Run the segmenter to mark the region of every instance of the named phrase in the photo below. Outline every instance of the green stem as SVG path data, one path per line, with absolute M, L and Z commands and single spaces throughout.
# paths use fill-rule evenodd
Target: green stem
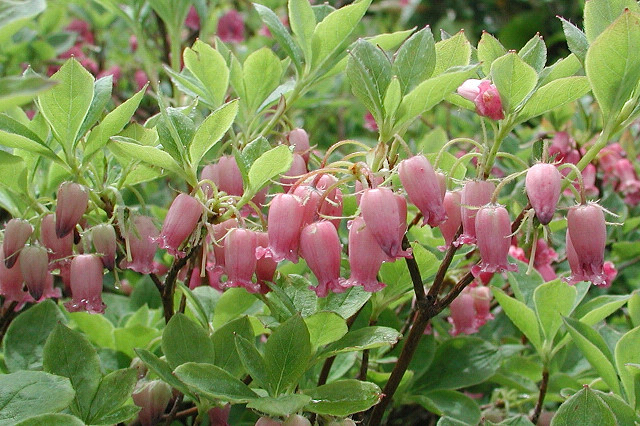
M 493 144 L 487 156 L 482 160 L 486 160 L 483 163 L 483 174 L 485 179 L 489 176 L 492 168 L 495 161 L 496 156 L 503 141 L 505 137 L 509 134 L 513 127 L 509 119 L 504 121 L 506 122 L 501 123 L 495 136 Z

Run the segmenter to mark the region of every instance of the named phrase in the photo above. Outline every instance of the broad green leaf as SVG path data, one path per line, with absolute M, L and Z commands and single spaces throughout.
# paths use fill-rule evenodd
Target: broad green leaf
M 53 426 L 83 426 L 86 424 L 77 417 L 69 414 L 57 413 L 55 414 L 43 414 L 31 417 L 14 424 L 14 426 L 38 426 L 42 425 Z
M 267 139 L 261 136 L 248 143 L 241 151 L 235 150 L 233 153 L 243 178 L 245 185 L 248 181 L 248 176 L 249 170 L 254 162 L 262 155 L 271 149 L 272 149 L 271 145 Z
M 640 293 L 634 292 L 631 296 L 628 302 L 628 309 L 630 318 L 632 323 L 634 327 L 640 326 Z
M 558 279 L 540 285 L 534 292 L 534 300 L 537 314 L 545 340 L 548 342 L 552 342 L 557 332 L 562 324 L 562 317 L 567 316 L 571 313 L 574 302 L 577 292 L 575 288 Z
M 590 82 L 593 93 L 603 113 L 605 121 L 615 117 L 626 101 L 630 98 L 640 79 L 640 55 L 636 55 L 640 47 L 640 15 L 627 11 L 595 39 L 588 49 L 585 61 L 585 71 Z M 613 50 L 611 46 L 617 46 Z M 595 3 L 602 3 L 600 0 Z
M 244 100 L 250 111 L 256 111 L 266 98 L 272 92 L 279 86 L 282 73 L 282 66 L 280 61 L 276 55 L 268 48 L 261 48 L 248 56 L 243 65 L 243 80 L 246 97 Z
M 493 62 L 491 68 L 491 74 L 493 82 L 498 90 L 502 101 L 503 109 L 508 113 L 514 112 L 518 106 L 530 93 L 535 88 L 538 78 L 536 71 L 514 52 L 509 52 Z
M 508 317 L 538 350 L 542 349 L 541 342 L 542 344 L 538 322 L 535 312 L 525 304 L 507 295 L 499 288 L 493 286 L 492 291 L 494 296 L 501 306 Z
M 439 418 L 437 424 L 436 422 L 436 426 L 465 426 L 468 424 L 462 421 L 461 421 L 449 416 L 444 416 Z
M 164 151 L 171 155 L 174 159 L 180 163 L 186 159 L 186 149 L 192 141 L 196 129 L 193 120 L 188 116 L 191 109 L 195 104 L 180 108 L 168 107 L 164 108 L 161 102 L 160 107 L 161 113 L 156 116 L 156 129 Z
M 532 274 L 521 274 L 510 272 L 508 274 L 508 280 L 513 291 L 515 298 L 524 303 L 533 310 L 535 306 L 533 298 L 534 294 L 536 288 L 545 282 L 541 276 L 537 271 L 532 271 Z M 522 262 L 516 260 L 516 263 L 521 271 L 527 268 L 526 263 Z
M 21 157 L 10 154 L 0 149 L 0 185 L 16 193 L 26 193 L 27 189 L 27 172 L 25 162 Z
M 477 50 L 478 59 L 482 64 L 482 70 L 485 75 L 489 75 L 491 65 L 494 60 L 504 55 L 507 51 L 502 45 L 494 36 L 484 30 L 478 43 Z
M 611 24 L 622 14 L 626 8 L 633 12 L 640 12 L 637 3 L 633 0 L 592 0 L 585 2 L 584 13 L 584 24 L 586 38 L 590 44 Z
M 573 76 L 554 80 L 537 89 L 527 101 L 519 112 L 517 117 L 517 121 L 525 121 L 544 114 L 554 109 L 565 105 L 576 100 L 586 94 L 591 89 L 587 78 L 583 76 Z
M 225 104 L 210 114 L 197 129 L 189 147 L 189 153 L 193 168 L 197 167 L 204 156 L 224 135 L 231 126 L 237 114 L 238 108 L 238 101 L 234 100 Z
M 211 108 L 216 108 L 221 105 L 226 95 L 229 82 L 229 71 L 222 55 L 210 45 L 197 39 L 191 48 L 186 48 L 183 53 L 183 58 L 185 66 L 196 79 L 200 81 L 205 91 L 199 94 L 200 98 Z
M 581 63 L 584 63 L 589 44 L 586 37 L 585 33 L 572 23 L 561 17 L 559 17 L 562 23 L 563 30 L 570 51 L 579 59 Z
M 575 425 L 586 426 L 616 425 L 614 414 L 601 398 L 596 395 L 586 384 L 585 387 L 569 398 L 561 405 L 551 421 L 551 426 L 573 426 Z
M 564 318 L 565 324 L 574 342 L 592 366 L 598 373 L 613 392 L 620 395 L 620 388 L 617 376 L 616 371 L 613 365 L 613 357 L 602 336 L 590 327 L 583 323 L 572 318 Z
M 544 41 L 540 35 L 536 33 L 522 48 L 518 53 L 522 60 L 529 65 L 538 73 L 540 73 L 546 64 L 547 54 L 547 50 Z
M 66 319 L 52 300 L 48 299 L 24 311 L 13 320 L 9 326 L 3 341 L 4 347 L 4 362 L 9 372 L 14 372 L 20 370 L 40 370 L 42 366 L 42 354 L 44 345 L 49 335 L 58 322 L 65 323 Z
M 254 305 L 261 304 L 254 295 L 241 288 L 230 288 L 223 293 L 218 302 L 214 311 L 212 323 L 212 327 L 216 330 L 223 325 L 230 321 L 240 317 L 249 312 Z
M 122 328 L 116 328 L 114 331 L 114 338 L 117 352 L 118 351 L 122 352 L 130 357 L 134 357 L 134 348 L 143 347 L 149 347 L 147 346 L 161 335 L 160 331 L 154 326 L 151 327 L 140 324 L 136 324 Z
M 302 48 L 304 54 L 305 62 L 311 62 L 311 42 L 316 24 L 316 19 L 309 0 L 288 0 L 288 9 L 289 23 L 293 34 L 297 37 L 299 44 Z
M 269 381 L 276 396 L 293 386 L 295 386 L 306 370 L 308 362 L 312 354 L 312 350 L 309 332 L 305 323 L 300 315 L 295 315 L 277 327 L 265 343 L 264 358 L 269 377 Z
M 105 109 L 108 103 L 111 99 L 113 84 L 113 77 L 109 75 L 99 79 L 94 82 L 94 95 L 86 115 L 78 132 L 76 139 L 80 139 L 102 116 Z
M 100 123 L 92 129 L 88 137 L 84 150 L 84 155 L 88 157 L 106 145 L 110 138 L 118 133 L 128 124 L 139 105 L 143 97 L 146 90 L 146 85 L 129 99 L 125 101 L 104 117 Z
M 90 314 L 86 312 L 75 312 L 68 315 L 76 326 L 77 326 L 79 330 L 86 334 L 89 339 L 99 347 L 115 349 L 114 326 L 105 316 L 101 315 Z
M 418 403 L 431 412 L 441 416 L 449 416 L 468 425 L 479 423 L 481 416 L 481 412 L 477 403 L 463 393 L 451 390 L 435 390 L 414 397 Z
M 0 130 L 0 145 L 10 148 L 16 148 L 31 152 L 56 161 L 60 161 L 57 155 L 48 147 L 44 144 L 35 140 L 26 137 L 21 135 Z
M 534 426 L 528 418 L 524 415 L 520 415 L 513 417 L 509 418 L 499 423 L 495 423 L 488 421 L 486 422 L 487 426 L 525 426 Z
M 252 327 L 248 317 L 244 316 L 224 325 L 216 330 L 211 337 L 213 343 L 215 356 L 215 364 L 236 377 L 240 376 L 244 371 L 235 343 L 235 336 L 241 336 L 248 340 L 253 339 L 254 335 Z
M 330 293 L 326 298 L 317 298 L 317 311 L 331 311 L 336 313 L 346 320 L 356 313 L 371 297 L 371 293 L 366 291 L 360 286 L 356 286 L 348 289 L 342 293 Z
M 610 393 L 605 393 L 598 390 L 592 391 L 603 400 L 611 410 L 616 418 L 618 425 L 637 424 L 640 422 L 640 414 L 636 413 L 633 408 L 628 405 L 621 397 Z
M 50 79 L 59 82 L 56 86 L 40 95 L 38 101 L 41 113 L 49 124 L 56 138 L 65 150 L 70 150 L 76 139 L 79 130 L 87 114 L 93 98 L 93 89 L 94 79 L 88 71 L 75 59 L 71 58 L 64 63 L 60 69 Z
M 251 194 L 250 198 L 252 197 L 273 179 L 290 169 L 293 157 L 288 146 L 280 145 L 268 151 L 262 155 L 254 162 L 249 170 L 248 175 L 249 186 L 247 193 Z
M 147 365 L 149 369 L 161 379 L 172 387 L 187 395 L 192 395 L 186 384 L 180 381 L 173 373 L 168 363 L 147 350 L 138 348 L 134 351 L 140 359 Z
M 625 364 L 640 364 L 640 327 L 636 327 L 623 335 L 616 345 L 614 353 L 616 366 L 626 394 L 631 406 L 637 409 L 640 404 L 636 399 L 636 393 L 634 379 L 634 375 Z
M 89 415 L 87 421 L 88 424 L 105 424 L 104 419 L 114 412 L 120 409 L 130 397 L 138 380 L 137 374 L 137 370 L 133 368 L 127 368 L 114 371 L 103 377 L 99 387 L 91 404 Z
M 275 395 L 272 388 L 269 375 L 265 361 L 253 342 L 253 339 L 249 340 L 239 335 L 235 335 L 235 346 L 240 357 L 242 363 L 249 375 L 257 384 L 259 386 L 268 391 L 270 395 Z
M 70 408 L 72 413 L 80 417 L 83 421 L 87 421 L 90 414 L 91 405 L 102 378 L 100 361 L 96 351 L 87 339 L 81 334 L 68 328 L 60 323 L 58 323 L 47 339 L 43 353 L 43 369 L 47 372 L 68 378 L 76 393 Z
M 124 137 L 113 136 L 107 146 L 114 154 L 122 159 L 138 160 L 160 169 L 160 171 L 169 171 L 184 177 L 184 172 L 176 161 L 170 155 L 158 148 L 151 146 L 141 145 L 132 139 Z
M 68 378 L 39 371 L 20 371 L 13 373 L 0 375 L 0 425 L 14 425 L 20 420 L 40 414 L 58 412 L 68 407 L 73 400 L 75 393 Z
M 386 51 L 393 50 L 397 48 L 413 33 L 414 29 L 409 29 L 407 30 L 403 30 L 390 33 L 383 33 L 368 37 L 363 38 L 373 45 L 381 48 Z
M 310 335 L 310 339 L 312 347 L 315 350 L 320 347 L 336 341 L 344 336 L 348 332 L 348 328 L 344 319 L 334 312 L 328 312 L 318 312 L 304 319 Z
M 321 64 L 329 60 L 338 52 L 349 36 L 352 33 L 370 5 L 371 0 L 358 0 L 353 3 L 332 12 L 316 25 L 312 35 L 311 44 L 311 69 L 315 69 L 320 68 Z
M 21 76 L 23 77 L 12 76 L 0 78 L 0 112 L 5 111 L 12 107 L 24 104 L 32 100 L 38 94 L 49 89 L 55 85 L 54 81 L 42 78 L 43 77 L 32 75 L 34 76 Z
M 602 295 L 590 300 L 586 303 L 579 306 L 572 315 L 575 318 L 579 318 L 582 323 L 589 325 L 594 325 L 601 321 L 622 307 L 631 298 L 628 296 Z
M 194 295 L 192 290 L 183 283 L 178 281 L 177 285 L 182 295 L 186 300 L 189 306 L 189 313 L 193 314 L 194 319 L 198 321 L 200 326 L 206 329 L 209 329 L 209 325 L 208 314 L 198 298 Z M 209 288 L 213 290 L 210 286 Z
M 170 319 L 165 328 L 162 335 L 162 349 L 170 366 L 174 368 L 187 362 L 210 363 L 215 363 L 214 346 L 207 332 L 200 326 L 186 317 L 184 314 L 177 313 Z
M 339 340 L 329 345 L 319 352 L 318 356 L 322 358 L 333 356 L 339 353 L 354 351 L 358 351 L 380 347 L 386 345 L 392 345 L 396 343 L 401 336 L 399 332 L 393 328 L 380 326 L 370 326 L 348 332 Z
M 252 401 L 247 404 L 247 408 L 253 409 L 271 416 L 276 417 L 280 416 L 285 418 L 302 410 L 311 400 L 311 396 L 300 394 L 290 394 L 288 395 L 282 395 L 276 398 L 268 397 L 262 397 Z
M 135 417 L 140 410 L 140 407 L 133 405 L 125 405 L 120 408 L 106 415 L 99 420 L 100 424 L 112 425 L 119 424 L 129 421 L 135 420 Z
M 538 84 L 541 87 L 556 79 L 570 77 L 581 71 L 583 67 L 580 61 L 575 54 L 570 54 L 570 55 L 557 61 L 557 62 L 550 66 L 546 67 L 540 74 Z
M 448 39 L 442 40 L 435 44 L 436 62 L 434 71 L 432 75 L 437 76 L 445 72 L 453 67 L 462 67 L 468 65 L 471 57 L 471 46 L 463 31 L 460 31 L 454 36 Z
M 396 54 L 393 63 L 393 75 L 397 76 L 400 84 L 402 94 L 406 94 L 418 84 L 430 77 L 435 69 L 436 61 L 436 57 L 435 42 L 429 26 L 427 26 L 414 34 L 401 45 Z
M 280 45 L 287 55 L 293 62 L 299 74 L 302 72 L 302 60 L 300 50 L 294 41 L 289 32 L 276 14 L 269 8 L 258 3 L 253 3 L 253 5 L 263 22 L 267 27 L 274 38 Z M 309 8 L 309 12 L 311 12 L 310 7 Z
M 180 366 L 175 370 L 174 374 L 181 380 L 197 393 L 208 398 L 216 400 L 218 399 L 232 403 L 246 403 L 258 398 L 257 394 L 241 381 L 232 376 L 227 372 L 216 366 L 211 364 L 203 364 L 190 362 Z
M 333 416 L 344 417 L 354 413 L 364 411 L 377 403 L 382 396 L 380 388 L 373 383 L 350 379 L 336 381 L 311 389 L 302 391 L 302 393 L 311 397 L 311 402 L 305 407 L 305 411 Z
M 402 100 L 402 95 L 400 83 L 397 77 L 394 76 L 388 86 L 383 100 L 384 116 L 388 118 L 392 123 L 394 120 L 395 114 Z

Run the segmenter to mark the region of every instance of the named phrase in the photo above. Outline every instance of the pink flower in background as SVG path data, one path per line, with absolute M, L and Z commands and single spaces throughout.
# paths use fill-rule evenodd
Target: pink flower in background
M 77 35 L 76 42 L 84 43 L 92 45 L 95 42 L 93 33 L 92 33 L 88 22 L 79 19 L 75 19 L 67 25 L 66 30 L 70 32 L 74 32 L 78 34 Z
M 500 95 L 495 85 L 488 80 L 468 79 L 457 89 L 458 94 L 467 99 L 474 102 L 478 115 L 487 117 L 493 120 L 499 120 L 504 118 L 504 113 L 502 109 L 502 105 Z
M 245 38 L 245 29 L 244 20 L 241 14 L 232 8 L 219 19 L 218 24 L 217 35 L 223 42 L 238 43 L 243 42 Z
M 370 112 L 367 112 L 364 116 L 364 127 L 368 130 L 372 131 L 373 132 L 377 132 L 378 130 L 378 126 L 373 116 Z
M 625 203 L 635 207 L 640 201 L 640 181 L 637 176 L 634 166 L 628 159 L 619 159 L 614 166 L 614 171 L 615 175 L 619 180 L 616 190 L 621 192 L 625 197 Z
M 185 20 L 185 26 L 191 29 L 192 30 L 196 31 L 200 29 L 200 17 L 195 7 L 191 6 Z
M 549 155 L 553 161 L 558 161 L 563 162 L 565 156 L 571 152 L 573 146 L 573 142 L 567 132 L 556 132 L 549 147 Z
M 97 79 L 111 75 L 112 77 L 112 81 L 113 85 L 117 85 L 118 82 L 121 77 L 121 69 L 118 65 L 114 65 L 109 68 L 105 70 L 101 71 L 96 75 L 96 79 Z
M 141 70 L 137 70 L 134 74 L 134 79 L 138 91 L 142 89 L 149 81 L 149 79 L 145 71 Z

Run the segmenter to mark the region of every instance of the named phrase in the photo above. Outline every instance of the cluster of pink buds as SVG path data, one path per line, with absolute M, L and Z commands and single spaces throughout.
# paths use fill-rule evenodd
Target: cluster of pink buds
M 449 323 L 453 326 L 449 333 L 454 336 L 460 334 L 475 334 L 483 324 L 494 318 L 490 311 L 490 307 L 492 296 L 489 288 L 481 285 L 466 287 L 450 305 L 450 315 L 448 319 Z
M 500 120 L 504 118 L 504 112 L 502 108 L 502 103 L 500 95 L 495 85 L 488 80 L 468 79 L 457 90 L 458 94 L 468 100 L 474 102 L 477 114 L 481 116 L 487 117 L 493 120 Z

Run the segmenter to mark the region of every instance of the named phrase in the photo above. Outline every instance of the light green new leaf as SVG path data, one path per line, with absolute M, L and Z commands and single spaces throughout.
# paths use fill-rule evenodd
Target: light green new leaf
M 296 393 L 296 394 L 283 395 L 274 398 L 270 397 L 262 397 L 252 401 L 247 404 L 247 408 L 249 408 L 269 415 L 273 417 L 287 417 L 292 414 L 299 412 L 311 401 L 311 397 L 306 395 Z
M 534 292 L 534 300 L 539 321 L 546 341 L 552 342 L 558 330 L 562 324 L 562 317 L 567 316 L 571 313 L 577 293 L 575 287 L 570 286 L 558 279 L 540 285 Z
M 554 80 L 537 89 L 527 101 L 519 112 L 516 121 L 521 122 L 541 115 L 554 109 L 565 105 L 576 100 L 587 93 L 590 89 L 589 80 L 583 76 L 573 76 Z
M 175 375 L 197 393 L 214 400 L 220 400 L 232 403 L 246 403 L 258 398 L 258 395 L 249 388 L 246 384 L 232 376 L 229 373 L 214 365 L 189 362 L 178 367 L 174 372 Z
M 491 73 L 492 79 L 500 95 L 505 112 L 510 113 L 514 112 L 518 106 L 530 93 L 535 88 L 538 78 L 537 72 L 514 52 L 509 52 L 494 61 L 491 67 Z
M 384 95 L 383 104 L 384 114 L 389 120 L 394 121 L 395 114 L 402 100 L 402 95 L 400 82 L 398 78 L 394 76 L 391 80 Z
M 619 309 L 630 299 L 630 295 L 603 295 L 594 298 L 576 308 L 572 316 L 575 318 L 579 318 L 581 322 L 590 325 L 594 325 L 606 318 Z M 628 308 L 631 312 L 631 307 Z
M 302 48 L 306 62 L 311 62 L 311 41 L 316 24 L 316 18 L 310 3 L 309 0 L 289 0 L 288 5 L 289 24 L 294 35 L 297 37 L 299 44 Z
M 505 313 L 514 324 L 527 338 L 537 350 L 541 350 L 542 344 L 538 322 L 535 312 L 525 304 L 507 295 L 500 289 L 496 287 L 492 287 L 492 291 L 494 296 L 501 306 Z
M 49 124 L 56 138 L 64 149 L 69 151 L 74 143 L 80 128 L 90 107 L 94 92 L 94 77 L 76 60 L 70 57 L 50 79 L 58 82 L 58 84 L 38 97 L 38 101 L 41 113 Z
M 344 336 L 348 332 L 348 328 L 344 319 L 334 312 L 328 312 L 318 312 L 304 319 L 305 322 L 309 331 L 311 344 L 314 350 L 325 345 L 336 341 Z
M 636 400 L 636 385 L 633 372 L 625 364 L 640 364 L 640 327 L 636 327 L 622 336 L 616 345 L 614 355 L 617 369 L 625 391 L 631 406 L 637 409 L 640 405 L 640 401 Z
M 176 161 L 167 153 L 158 148 L 152 146 L 140 145 L 130 138 L 113 136 L 108 144 L 109 149 L 117 156 L 123 159 L 132 159 L 141 161 L 158 168 L 175 173 L 184 177 L 184 172 Z
M 640 326 L 640 293 L 634 292 L 630 297 L 628 304 L 628 309 L 630 318 L 632 323 L 634 327 Z
M 570 51 L 579 59 L 581 63 L 584 63 L 589 44 L 583 31 L 567 20 L 561 17 L 559 17 L 562 23 L 563 30 Z
M 325 358 L 345 352 L 357 351 L 395 344 L 401 336 L 399 332 L 393 328 L 380 326 L 370 326 L 348 332 L 340 340 L 336 341 L 319 352 L 318 357 Z
M 248 56 L 243 65 L 243 81 L 246 97 L 245 101 L 250 111 L 256 111 L 266 98 L 279 86 L 282 73 L 282 65 L 278 57 L 269 48 L 261 48 Z
M 60 158 L 48 147 L 45 144 L 18 134 L 0 130 L 0 145 L 10 148 L 16 148 L 31 152 L 50 159 L 59 162 Z
M 196 40 L 192 47 L 184 50 L 183 57 L 185 66 L 195 78 L 201 82 L 205 92 L 199 94 L 202 100 L 212 108 L 216 108 L 221 105 L 226 95 L 229 81 L 229 71 L 222 55 L 210 45 L 199 40 Z
M 293 160 L 293 157 L 289 148 L 283 144 L 268 151 L 259 157 L 251 166 L 248 173 L 249 187 L 248 193 L 253 197 L 258 191 L 272 180 L 289 169 Z
M 573 425 L 588 426 L 616 425 L 614 414 L 604 401 L 599 397 L 587 386 L 585 387 L 572 396 L 561 405 L 553 418 L 552 417 L 551 426 L 575 426 Z
M 114 326 L 105 316 L 101 315 L 90 314 L 86 312 L 75 312 L 69 314 L 69 316 L 78 329 L 87 335 L 89 339 L 98 346 L 106 348 L 115 349 Z
M 16 193 L 27 193 L 27 172 L 25 162 L 21 157 L 10 154 L 0 149 L 0 185 Z
M 467 66 L 470 60 L 472 51 L 471 46 L 463 31 L 459 31 L 455 36 L 442 40 L 435 44 L 436 60 L 435 68 L 432 76 L 438 76 L 453 67 L 458 67 Z
M 418 84 L 430 77 L 435 69 L 436 61 L 436 55 L 435 42 L 430 27 L 427 26 L 414 34 L 401 45 L 396 54 L 393 63 L 393 75 L 397 76 L 400 83 L 401 93 L 405 94 Z
M 494 60 L 504 55 L 507 51 L 502 45 L 494 36 L 487 32 L 483 32 L 480 41 L 478 42 L 477 51 L 478 59 L 482 64 L 482 70 L 485 75 L 489 75 L 491 65 Z
M 604 30 L 622 14 L 626 8 L 633 12 L 640 12 L 637 2 L 633 0 L 591 0 L 585 3 L 584 12 L 584 21 L 585 33 L 588 43 L 592 43 Z
M 376 384 L 352 379 L 340 380 L 324 385 L 315 388 L 301 391 L 306 395 L 311 396 L 311 402 L 305 407 L 305 411 L 333 416 L 344 417 L 354 413 L 364 411 L 377 403 L 382 396 L 381 390 Z
M 189 147 L 189 154 L 193 168 L 196 168 L 204 156 L 224 135 L 233 123 L 238 111 L 238 100 L 236 99 L 225 104 L 210 114 L 201 124 L 196 131 Z
M 263 22 L 267 27 L 274 38 L 280 45 L 287 55 L 287 56 L 291 58 L 298 73 L 302 73 L 302 60 L 300 51 L 298 47 L 295 43 L 289 32 L 276 14 L 269 8 L 258 3 L 253 3 L 254 6 Z
M 640 55 L 637 54 L 640 49 L 640 15 L 627 11 L 595 39 L 588 49 L 585 61 L 585 72 L 591 84 L 593 93 L 604 115 L 605 123 L 609 120 L 614 118 L 636 88 L 640 79 Z
M 37 76 L 24 76 L 20 77 L 14 76 L 0 78 L 0 112 L 5 111 L 12 107 L 24 104 L 32 100 L 37 94 L 49 89 L 56 84 L 54 81 Z
M 546 64 L 547 54 L 547 49 L 543 39 L 539 34 L 535 34 L 522 48 L 518 53 L 519 56 L 538 73 L 540 73 Z
M 107 76 L 100 78 L 94 82 L 94 94 L 90 106 L 76 137 L 76 141 L 84 136 L 95 123 L 101 118 L 108 103 L 111 99 L 113 84 L 113 75 L 107 75 Z

